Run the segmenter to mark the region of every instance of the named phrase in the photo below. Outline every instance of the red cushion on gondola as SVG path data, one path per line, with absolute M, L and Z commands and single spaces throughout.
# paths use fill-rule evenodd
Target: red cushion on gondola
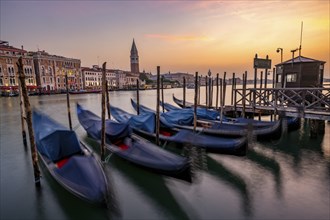
M 128 148 L 128 145 L 124 144 L 125 143 L 121 143 L 117 145 L 120 149 L 125 150 L 129 149 Z
M 61 160 L 56 163 L 57 167 L 60 168 L 64 166 L 70 158 L 65 158 Z
M 166 131 L 160 131 L 160 135 L 161 134 L 165 136 L 171 136 L 171 133 Z

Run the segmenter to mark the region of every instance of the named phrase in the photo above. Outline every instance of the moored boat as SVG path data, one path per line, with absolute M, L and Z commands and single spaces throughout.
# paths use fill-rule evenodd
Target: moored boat
M 57 182 L 74 195 L 82 199 L 92 203 L 106 204 L 108 200 L 108 186 L 107 179 L 100 162 L 90 149 L 85 145 L 79 141 L 74 131 L 69 130 L 44 114 L 33 110 L 33 126 L 38 154 L 47 169 L 51 175 Z
M 131 129 L 128 123 L 120 123 L 110 120 L 106 120 L 106 147 L 109 151 L 126 160 L 140 166 L 156 172 L 188 181 L 191 181 L 190 166 L 189 159 L 165 150 L 150 142 L 138 136 L 131 134 Z M 78 103 L 77 105 L 77 114 L 79 122 L 90 136 L 94 139 L 99 141 L 101 138 L 101 118 L 95 114 L 88 110 L 83 109 Z
M 239 137 L 246 136 L 250 135 L 255 136 L 259 139 L 264 139 L 270 137 L 273 139 L 279 138 L 281 133 L 281 119 L 267 126 L 253 126 L 253 123 L 238 124 L 232 123 L 223 123 L 219 121 L 202 121 L 198 120 L 198 125 L 195 129 L 192 124 L 178 124 L 172 123 L 177 128 L 191 130 L 196 130 L 196 131 L 204 134 L 220 136 L 229 137 Z M 163 115 L 176 113 L 174 114 L 178 116 L 177 121 L 180 120 L 180 116 L 184 113 L 187 114 L 187 112 L 193 113 L 191 108 L 186 108 L 188 109 L 174 110 L 161 114 Z M 140 112 L 156 112 L 149 108 L 142 105 L 139 105 Z M 131 103 L 134 109 L 137 110 L 138 106 L 131 98 Z
M 184 145 L 192 145 L 198 147 L 203 148 L 210 152 L 224 153 L 228 154 L 243 155 L 246 153 L 247 145 L 247 138 L 243 137 L 237 138 L 229 138 L 212 136 L 203 134 L 188 130 L 182 129 L 178 129 L 174 127 L 167 127 L 161 126 L 159 134 L 159 138 L 162 142 L 167 143 L 174 143 L 181 146 Z M 127 112 L 117 107 L 110 106 L 110 111 L 112 115 L 117 121 L 122 122 L 126 122 L 130 124 L 134 132 L 140 135 L 150 138 L 155 139 L 156 135 L 155 128 L 155 114 L 145 112 L 139 115 L 134 115 Z

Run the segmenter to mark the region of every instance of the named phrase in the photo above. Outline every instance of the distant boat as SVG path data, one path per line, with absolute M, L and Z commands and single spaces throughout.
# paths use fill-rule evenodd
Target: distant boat
M 54 179 L 67 190 L 76 196 L 91 203 L 95 203 L 106 204 L 108 200 L 108 185 L 106 177 L 101 164 L 90 149 L 79 141 L 74 131 L 69 130 L 44 114 L 33 110 L 33 128 L 35 135 L 37 151 L 44 164 Z
M 75 90 L 73 91 L 69 91 L 70 94 L 80 94 L 95 93 L 100 93 L 100 90 Z
M 187 87 L 187 89 L 194 89 L 195 88 L 195 84 L 188 84 Z

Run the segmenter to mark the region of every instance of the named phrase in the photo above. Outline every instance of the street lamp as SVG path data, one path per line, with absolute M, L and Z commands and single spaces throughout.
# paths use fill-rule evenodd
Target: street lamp
M 277 48 L 276 52 L 278 53 L 281 52 L 281 64 L 283 61 L 283 48 Z

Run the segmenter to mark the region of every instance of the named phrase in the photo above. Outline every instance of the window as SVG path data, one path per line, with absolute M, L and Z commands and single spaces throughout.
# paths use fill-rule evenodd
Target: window
M 52 69 L 53 68 L 49 67 L 49 73 L 52 77 L 53 72 L 52 74 Z
M 286 76 L 286 82 L 296 82 L 297 80 L 297 73 L 288 73 Z
M 43 65 L 41 68 L 42 75 L 45 76 L 45 69 Z
M 281 80 L 282 76 L 281 74 L 277 74 L 277 78 L 276 82 L 279 83 L 283 80 L 282 79 Z

